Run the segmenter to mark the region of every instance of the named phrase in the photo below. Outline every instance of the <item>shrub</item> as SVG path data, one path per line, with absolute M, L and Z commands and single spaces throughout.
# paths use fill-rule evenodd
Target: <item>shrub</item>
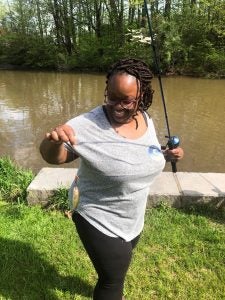
M 213 52 L 208 55 L 207 55 L 205 63 L 205 68 L 207 72 L 219 73 L 221 75 L 225 76 L 225 55 L 223 51 L 219 52 L 220 51 L 213 51 Z

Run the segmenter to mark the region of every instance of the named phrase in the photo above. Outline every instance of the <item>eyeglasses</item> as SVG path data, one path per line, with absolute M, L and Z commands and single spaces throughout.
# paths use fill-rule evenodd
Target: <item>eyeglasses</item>
M 114 106 L 118 104 L 119 104 L 125 109 L 129 109 L 133 108 L 134 104 L 138 102 L 138 99 L 134 99 L 130 100 L 132 99 L 126 100 L 127 99 L 121 100 L 110 100 L 107 95 L 105 98 L 105 103 L 108 105 Z

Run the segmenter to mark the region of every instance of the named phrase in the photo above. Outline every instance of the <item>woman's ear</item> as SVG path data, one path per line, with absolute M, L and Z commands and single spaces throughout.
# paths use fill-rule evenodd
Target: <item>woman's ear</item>
M 138 103 L 138 109 L 141 111 L 143 111 L 144 107 L 143 97 L 141 97 Z
M 108 102 L 107 101 L 106 99 L 107 97 L 107 87 L 105 87 L 104 96 L 104 103 Z

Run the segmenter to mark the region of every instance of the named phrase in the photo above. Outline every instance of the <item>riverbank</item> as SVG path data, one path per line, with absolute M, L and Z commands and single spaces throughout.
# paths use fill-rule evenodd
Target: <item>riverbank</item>
M 94 73 L 101 73 L 105 74 L 107 71 L 107 69 L 89 68 L 73 67 L 69 65 L 58 65 L 58 66 L 54 68 L 50 67 L 32 67 L 24 65 L 15 65 L 6 63 L 2 63 L 1 65 L 0 63 L 0 70 L 23 71 L 27 71 L 56 72 L 75 73 L 77 72 L 82 73 L 86 73 L 90 74 Z M 169 77 L 178 76 L 182 76 L 198 78 L 213 79 L 225 79 L 225 74 L 217 72 L 218 73 L 212 73 L 214 72 L 208 73 L 202 73 L 182 71 L 181 69 L 177 70 L 169 71 L 162 73 L 162 76 Z M 153 75 L 157 76 L 157 73 Z

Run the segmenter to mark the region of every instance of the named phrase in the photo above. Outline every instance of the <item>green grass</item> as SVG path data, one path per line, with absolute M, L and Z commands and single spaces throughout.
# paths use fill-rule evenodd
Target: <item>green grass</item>
M 199 215 L 195 212 L 186 212 L 162 206 L 147 211 L 145 228 L 140 241 L 135 251 L 132 264 L 127 275 L 125 287 L 125 295 L 127 300 L 174 299 L 188 300 L 195 299 L 220 300 L 225 298 L 225 225 L 220 217 L 213 215 Z M 47 211 L 37 207 L 29 207 L 23 204 L 17 205 L 1 201 L 0 208 L 0 299 L 27 299 L 32 300 L 39 299 L 91 299 L 92 292 L 96 279 L 96 275 L 76 233 L 72 221 L 64 217 L 62 213 L 55 211 Z
M 0 157 L 0 199 L 7 199 L 8 202 L 15 202 L 17 203 L 26 202 L 26 189 L 34 177 L 32 171 L 28 170 L 24 170 L 24 169 L 20 167 L 13 161 L 8 157 Z

